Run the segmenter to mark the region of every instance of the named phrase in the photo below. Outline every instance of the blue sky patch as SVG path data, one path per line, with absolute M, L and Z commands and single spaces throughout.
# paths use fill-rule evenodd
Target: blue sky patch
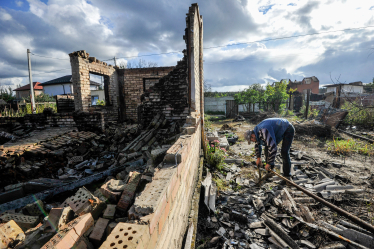
M 296 6 L 298 5 L 294 3 L 290 3 L 286 6 Z
M 265 15 L 275 4 L 273 4 L 271 5 L 263 6 L 259 7 L 259 12 L 261 12 Z
M 21 11 L 29 11 L 30 5 L 29 7 L 29 3 L 25 0 L 11 0 L 9 1 L 0 1 L 0 7 L 7 9 L 11 9 Z

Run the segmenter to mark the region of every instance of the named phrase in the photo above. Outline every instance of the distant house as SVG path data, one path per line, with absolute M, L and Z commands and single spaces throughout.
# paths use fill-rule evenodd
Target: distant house
M 51 96 L 68 94 L 72 94 L 74 93 L 73 84 L 71 80 L 72 79 L 72 75 L 68 75 L 48 81 L 41 84 L 43 86 L 44 92 L 45 93 L 51 95 Z M 102 84 L 92 81 L 90 81 L 90 90 L 93 91 L 99 90 L 99 86 Z
M 16 99 L 20 99 L 29 97 L 31 95 L 30 88 L 30 84 L 28 84 L 22 87 L 12 90 L 16 92 Z M 37 96 L 42 93 L 43 93 L 43 87 L 40 82 L 35 82 L 33 83 L 34 91 L 34 95 Z
M 305 93 L 308 91 L 306 90 L 311 90 L 311 93 L 318 94 L 319 92 L 319 81 L 317 77 L 313 76 L 311 77 L 307 77 L 305 78 L 301 81 L 293 81 L 293 82 L 289 80 L 289 84 L 288 87 L 292 89 L 297 89 L 297 92 L 301 93 Z
M 339 92 L 351 95 L 355 95 L 359 94 L 364 93 L 364 86 L 362 82 L 361 81 L 357 81 L 357 82 L 348 83 L 348 84 L 343 83 L 337 84 L 325 85 L 326 91 L 327 93 L 332 92 L 333 92 L 335 96 L 338 92 Z

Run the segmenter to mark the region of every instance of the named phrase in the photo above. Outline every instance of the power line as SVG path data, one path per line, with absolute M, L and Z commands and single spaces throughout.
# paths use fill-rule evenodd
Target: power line
M 209 49 L 225 47 L 232 46 L 247 44 L 261 42 L 273 41 L 277 40 L 288 39 L 293 38 L 310 36 L 329 33 L 340 32 L 370 28 L 374 28 L 374 26 L 363 26 L 365 27 L 350 28 L 346 29 L 329 31 L 312 33 L 310 34 L 297 35 L 284 37 L 273 38 L 261 40 L 245 42 L 232 44 L 210 47 L 202 48 L 205 49 Z M 143 57 L 159 55 L 170 54 L 178 53 L 182 53 L 182 51 L 175 51 L 171 52 L 154 54 L 150 54 L 135 56 L 123 57 L 115 58 L 118 59 L 122 59 Z M 32 54 L 36 56 L 41 57 L 52 59 L 65 60 L 70 60 L 68 59 L 67 59 L 52 57 L 45 56 L 32 53 Z M 66 70 L 68 69 L 60 69 L 62 70 L 57 70 L 53 71 L 40 73 L 39 74 L 35 74 L 33 75 L 38 75 L 56 72 Z M 104 60 L 102 61 L 107 61 L 114 60 L 114 58 Z M 27 76 L 15 76 L 12 78 L 17 77 L 29 77 Z M 227 63 L 225 62 L 216 62 L 219 63 Z M 206 63 L 209 64 L 217 64 L 215 63 Z
M 263 42 L 279 40 L 286 39 L 302 37 L 317 35 L 322 34 L 338 32 L 343 32 L 347 31 L 363 29 L 370 28 L 374 28 L 374 26 L 363 26 L 365 27 L 350 28 L 346 29 L 329 31 L 319 32 L 308 34 L 296 35 L 284 37 L 272 38 L 254 41 L 243 42 L 241 43 L 230 44 L 218 46 L 208 47 L 202 48 L 206 50 L 209 49 L 224 47 L 240 45 L 248 44 L 252 43 Z M 176 51 L 172 52 L 155 54 L 150 54 L 137 56 L 125 57 L 116 58 L 116 59 L 127 58 L 134 58 L 141 57 L 158 55 L 169 54 L 178 53 L 182 53 L 182 51 Z M 105 61 L 113 60 L 115 58 L 110 58 L 112 59 L 102 60 Z
M 68 70 L 72 68 L 66 68 L 64 69 L 56 70 L 52 71 L 39 73 L 37 74 L 33 74 L 33 76 L 45 74 L 56 72 L 61 71 Z M 30 77 L 27 75 L 25 76 L 19 76 L 7 77 L 10 78 L 17 78 Z
M 170 52 L 155 54 L 149 54 L 136 56 L 122 57 L 116 57 L 116 59 L 122 59 L 131 58 L 144 57 L 148 56 L 161 55 L 167 54 L 182 53 L 182 51 L 173 51 L 175 52 Z M 109 59 L 104 60 L 102 61 L 107 61 L 114 60 L 114 58 Z
M 52 59 L 65 60 L 69 60 L 71 59 L 58 58 L 54 57 L 50 57 L 36 54 L 32 53 L 30 54 L 40 57 Z
M 364 26 L 362 27 L 352 28 L 337 30 L 328 31 L 312 33 L 308 34 L 295 35 L 291 36 L 272 38 L 267 39 L 252 41 L 244 42 L 232 44 L 223 45 L 219 46 L 208 47 L 202 48 L 206 50 L 211 49 L 225 47 L 241 45 L 260 42 L 274 41 L 278 40 L 294 38 L 310 36 L 316 35 L 323 34 L 338 32 L 343 32 L 362 29 L 370 28 L 374 28 L 374 26 Z M 172 51 L 174 52 L 169 52 L 152 54 L 148 54 L 135 56 L 121 57 L 115 58 L 118 59 L 128 59 L 132 58 L 145 57 L 159 55 L 171 54 L 178 53 L 182 53 L 182 51 Z M 69 59 L 65 59 L 40 55 L 32 53 L 33 55 L 46 58 L 64 60 L 71 60 Z M 115 59 L 111 58 L 109 59 L 101 60 L 103 61 L 110 61 Z
M 298 35 L 283 37 L 273 38 L 255 41 L 246 42 L 231 44 L 226 45 L 218 46 L 203 48 L 204 49 L 208 49 L 224 47 L 231 46 L 247 44 L 251 43 L 262 42 L 278 40 L 294 38 L 301 37 L 310 36 L 314 35 L 330 33 L 337 32 L 341 32 L 353 30 L 363 29 L 370 28 L 374 28 L 374 26 L 363 26 L 365 27 L 352 28 L 339 30 L 320 32 L 308 34 Z
M 39 73 L 37 74 L 33 74 L 33 76 L 38 75 L 51 73 L 65 70 L 69 70 L 72 68 L 67 68 L 63 69 L 57 70 L 52 71 Z

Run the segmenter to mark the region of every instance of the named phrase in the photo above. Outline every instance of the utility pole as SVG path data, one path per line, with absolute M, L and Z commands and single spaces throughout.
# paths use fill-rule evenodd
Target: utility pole
M 115 66 L 117 66 L 116 59 L 115 55 L 114 57 L 114 62 Z
M 306 120 L 308 117 L 309 106 L 310 96 L 310 91 L 312 90 L 308 89 L 307 92 L 307 101 L 306 105 L 305 118 Z
M 32 113 L 35 114 L 35 107 L 34 90 L 32 78 L 31 67 L 30 49 L 27 49 L 28 66 L 29 76 L 30 87 L 31 97 L 31 105 Z

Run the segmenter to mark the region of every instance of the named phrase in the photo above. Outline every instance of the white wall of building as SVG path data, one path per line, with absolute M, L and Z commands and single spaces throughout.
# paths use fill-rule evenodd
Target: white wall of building
M 105 94 L 104 90 L 91 90 L 91 104 L 94 105 L 96 104 L 93 102 L 97 102 L 93 99 L 96 99 L 93 97 L 98 97 L 98 100 L 105 100 Z
M 342 87 L 342 91 L 347 92 L 362 93 L 363 93 L 363 86 L 346 85 L 345 85 Z
M 359 93 L 363 93 L 363 86 L 347 85 L 343 85 L 342 88 L 342 92 L 350 92 Z M 327 87 L 327 92 L 336 92 L 336 88 L 338 87 Z
M 48 94 L 52 96 L 66 94 L 72 94 L 73 92 L 73 88 L 72 84 L 67 83 L 65 84 L 59 84 L 47 85 L 43 86 L 43 90 L 45 94 Z
M 205 97 L 204 100 L 204 108 L 205 112 L 207 112 L 211 111 L 216 112 L 218 111 L 226 113 L 226 100 L 234 100 L 234 97 L 230 96 L 225 96 L 227 97 L 214 98 L 216 97 Z M 248 111 L 244 105 L 239 105 L 239 112 L 246 112 Z M 255 112 L 258 112 L 259 110 L 259 106 L 257 103 L 255 106 Z

